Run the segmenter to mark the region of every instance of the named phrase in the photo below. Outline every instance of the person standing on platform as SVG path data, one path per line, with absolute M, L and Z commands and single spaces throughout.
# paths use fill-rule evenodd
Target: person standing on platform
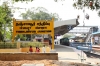
M 42 49 L 43 53 L 47 52 L 46 51 L 46 49 L 45 44 Z
M 29 52 L 33 52 L 32 46 L 30 46 L 29 51 Z
M 40 51 L 39 47 L 36 47 L 36 51 L 34 52 L 38 52 L 36 53 L 40 52 Z

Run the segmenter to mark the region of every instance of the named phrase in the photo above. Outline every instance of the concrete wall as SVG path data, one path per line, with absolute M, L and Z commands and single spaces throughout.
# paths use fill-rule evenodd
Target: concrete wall
M 21 49 L 0 49 L 0 53 L 3 52 L 21 52 Z
M 6 52 L 4 53 L 10 53 L 15 52 L 13 53 L 18 52 L 29 52 L 29 47 L 25 47 L 27 48 L 23 48 L 13 49 L 0 49 L 0 53 Z M 46 52 L 50 52 L 51 48 L 50 47 L 46 47 Z M 36 50 L 35 46 L 34 48 L 33 46 L 33 52 L 37 51 Z M 42 47 L 40 47 L 40 52 L 44 52 L 42 50 Z
M 0 53 L 0 60 L 5 61 L 12 61 L 25 60 L 42 60 L 46 59 L 51 60 L 58 60 L 58 53 Z

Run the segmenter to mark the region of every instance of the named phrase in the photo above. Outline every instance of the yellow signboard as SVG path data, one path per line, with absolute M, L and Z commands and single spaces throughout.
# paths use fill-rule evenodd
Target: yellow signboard
M 53 42 L 51 43 L 54 43 L 54 19 L 50 20 L 19 20 L 13 19 L 13 36 L 12 41 L 14 41 L 14 37 L 18 34 L 50 34 L 52 36 L 52 40 Z M 52 48 L 53 48 L 53 47 L 52 46 Z

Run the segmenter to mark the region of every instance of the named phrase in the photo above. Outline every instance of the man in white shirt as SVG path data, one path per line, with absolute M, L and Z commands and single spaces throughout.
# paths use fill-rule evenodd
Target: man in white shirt
M 42 49 L 43 53 L 47 52 L 46 51 L 46 49 L 45 44 Z
M 17 40 L 20 41 L 20 38 Z

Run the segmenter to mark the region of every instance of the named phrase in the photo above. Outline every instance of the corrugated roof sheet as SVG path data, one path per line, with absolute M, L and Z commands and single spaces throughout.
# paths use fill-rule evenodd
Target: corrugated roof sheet
M 68 20 L 58 21 L 54 22 L 54 28 L 59 27 L 65 25 L 76 25 L 76 19 L 72 19 Z
M 83 32 L 89 32 L 89 31 L 91 27 L 83 27 L 85 26 L 81 27 L 83 26 L 79 27 L 80 26 L 76 27 L 69 31 L 70 32 L 78 32 L 76 33 L 80 32 L 78 33 Z

